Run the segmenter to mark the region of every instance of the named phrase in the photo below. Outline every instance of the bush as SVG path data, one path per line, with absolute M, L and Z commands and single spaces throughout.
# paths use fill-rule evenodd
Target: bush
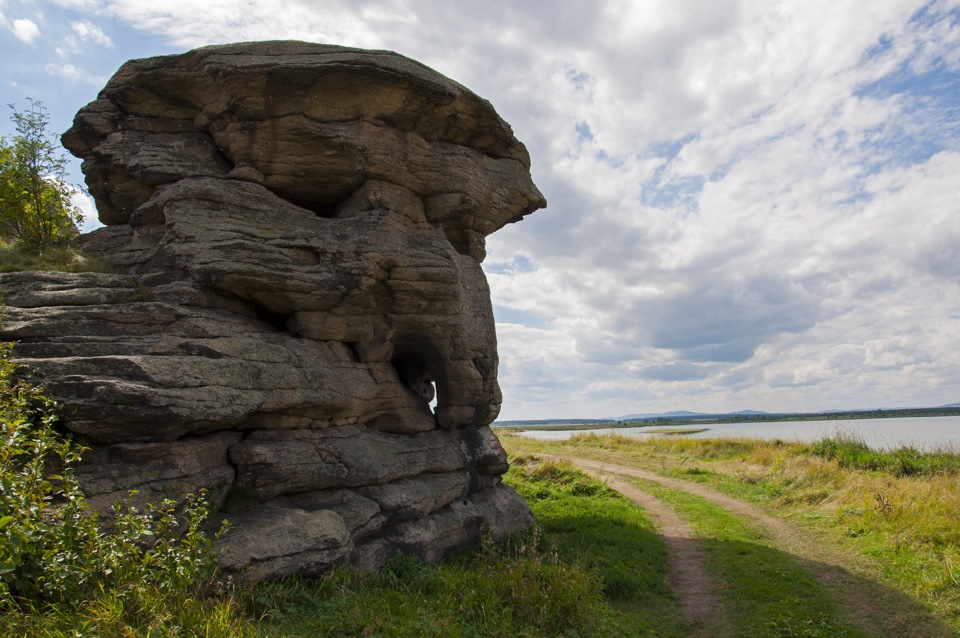
M 13 112 L 12 119 L 18 132 L 10 139 L 0 137 L 0 237 L 19 243 L 38 255 L 49 247 L 67 243 L 78 235 L 77 225 L 82 218 L 78 210 L 71 204 L 70 197 L 76 190 L 65 181 L 66 159 L 57 150 L 58 145 L 47 131 L 49 117 L 42 103 L 30 100 L 30 110 L 18 111 L 11 105 Z
M 209 507 L 202 494 L 189 496 L 181 508 L 172 500 L 140 510 L 114 503 L 111 530 L 105 530 L 98 515 L 89 509 L 73 468 L 85 449 L 55 432 L 56 404 L 43 394 L 43 389 L 13 378 L 16 368 L 9 343 L 0 345 L 0 557 L 0 606 L 9 607 L 17 602 L 74 604 L 104 595 L 119 596 L 134 608 L 141 593 L 173 594 L 212 578 L 216 566 L 210 540 L 200 529 Z

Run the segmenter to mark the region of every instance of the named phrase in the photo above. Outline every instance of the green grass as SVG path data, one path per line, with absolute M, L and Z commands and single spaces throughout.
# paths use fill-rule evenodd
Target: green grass
M 397 555 L 380 572 L 362 572 L 346 567 L 318 580 L 292 578 L 259 584 L 248 596 L 248 615 L 260 618 L 263 635 L 290 636 L 494 636 L 596 636 L 595 627 L 608 625 L 612 615 L 601 601 L 599 581 L 594 575 L 542 552 L 537 534 L 528 534 L 501 548 L 488 544 L 437 565 L 427 566 L 414 556 Z
M 566 464 L 549 462 L 535 463 L 523 457 L 515 457 L 507 478 L 529 504 L 545 537 L 554 545 L 561 560 L 579 563 L 600 576 L 604 596 L 619 613 L 619 627 L 611 635 L 628 635 L 685 636 L 685 629 L 676 601 L 666 585 L 666 550 L 652 523 L 642 510 L 616 492 Z
M 39 254 L 15 245 L 0 245 L 0 273 L 22 271 L 39 271 L 89 272 L 113 273 L 114 269 L 109 263 L 101 259 L 86 255 L 75 246 L 62 246 L 49 248 Z
M 690 523 L 710 558 L 710 570 L 718 586 L 718 592 L 723 599 L 725 636 L 751 638 L 757 636 L 783 637 L 792 636 L 807 636 L 821 638 L 853 638 L 864 635 L 839 620 L 840 612 L 827 590 L 814 575 L 793 557 L 777 548 L 768 536 L 733 513 L 704 499 L 678 491 L 662 488 L 653 483 L 635 480 L 636 485 L 669 504 Z
M 244 598 L 248 617 L 259 618 L 261 635 L 280 636 L 529 636 L 572 636 L 595 637 L 644 636 L 680 637 L 688 635 L 673 597 L 665 585 L 665 549 L 642 511 L 597 481 L 564 464 L 534 462 L 516 458 L 506 478 L 528 500 L 539 522 L 536 530 L 499 547 L 489 543 L 431 567 L 410 556 L 397 556 L 380 572 L 362 572 L 343 568 L 317 581 L 294 578 L 260 584 Z
M 106 590 L 97 596 L 75 601 L 70 604 L 37 604 L 24 601 L 18 607 L 5 609 L 0 612 L 0 635 L 12 638 L 76 638 L 80 637 L 201 636 L 212 638 L 244 638 L 263 635 L 258 628 L 259 623 L 245 615 L 235 598 L 201 598 L 187 591 L 175 596 L 147 587 L 137 587 L 124 590 Z
M 606 462 L 640 467 L 668 476 L 704 483 L 739 499 L 759 505 L 770 513 L 787 519 L 849 555 L 850 570 L 902 592 L 931 611 L 960 636 L 960 474 L 954 470 L 960 460 L 955 452 L 920 453 L 915 451 L 869 452 L 844 440 L 823 441 L 813 445 L 775 441 L 720 439 L 638 439 L 629 437 L 584 435 L 565 441 L 539 441 L 518 436 L 503 437 L 504 448 L 515 454 L 544 453 L 586 457 Z M 904 472 L 902 458 L 908 458 L 929 470 Z
M 931 476 L 939 474 L 960 474 L 960 454 L 948 452 L 923 452 L 911 447 L 904 447 L 888 451 L 873 450 L 859 437 L 842 434 L 833 437 L 821 439 L 810 446 L 809 450 L 811 454 L 825 458 L 836 460 L 842 467 L 883 472 L 899 477 L 908 476 Z

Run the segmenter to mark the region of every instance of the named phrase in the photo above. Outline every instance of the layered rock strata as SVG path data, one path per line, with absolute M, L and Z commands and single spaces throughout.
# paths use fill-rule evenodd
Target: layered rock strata
M 117 274 L 13 273 L 0 277 L 5 313 L 0 338 L 16 341 L 15 355 L 62 405 L 64 425 L 92 447 L 79 472 L 90 499 L 101 507 L 137 488 L 139 500 L 179 499 L 203 487 L 234 528 L 222 538 L 221 564 L 255 578 L 317 573 L 346 562 L 374 568 L 401 550 L 433 561 L 489 532 L 498 538 L 533 523 L 527 506 L 500 478 L 508 464 L 490 425 L 500 409 L 496 341 L 488 287 L 480 267 L 486 235 L 546 204 L 530 178 L 528 153 L 488 102 L 425 66 L 393 53 L 293 42 L 266 42 L 208 47 L 179 55 L 128 61 L 62 137 L 65 146 L 79 158 L 104 227 L 83 237 L 86 250 L 111 262 Z

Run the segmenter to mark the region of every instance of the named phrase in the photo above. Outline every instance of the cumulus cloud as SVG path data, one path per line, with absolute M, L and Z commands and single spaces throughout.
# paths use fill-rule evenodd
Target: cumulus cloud
M 160 34 L 178 47 L 189 48 L 211 44 L 246 40 L 293 39 L 334 42 L 359 46 L 371 46 L 374 39 L 372 32 L 382 20 L 382 14 L 375 9 L 376 3 L 349 3 L 344 0 L 325 2 L 322 8 L 308 1 L 289 0 L 280 6 L 275 2 L 253 1 L 244 3 L 242 8 L 230 0 L 213 0 L 199 4 L 190 0 L 171 0 L 160 3 L 141 0 L 106 0 L 100 4 L 99 10 L 115 17 L 134 28 L 146 32 Z
M 70 9 L 84 11 L 97 11 L 102 7 L 103 3 L 101 0 L 50 0 L 56 5 Z
M 12 30 L 15 37 L 19 40 L 28 44 L 32 44 L 36 38 L 40 36 L 40 30 L 36 23 L 29 19 L 25 18 L 21 18 L 12 20 Z
M 79 210 L 82 216 L 82 221 L 80 225 L 81 232 L 89 232 L 104 225 L 99 220 L 95 203 L 91 196 L 87 193 L 80 190 L 75 190 L 70 197 L 70 203 Z
M 92 74 L 85 70 L 68 63 L 63 64 L 49 63 L 44 66 L 44 70 L 49 74 L 66 80 L 70 82 L 80 82 L 93 85 L 102 85 L 107 81 L 105 77 Z
M 88 20 L 73 21 L 70 26 L 72 30 L 77 36 L 83 40 L 88 40 L 104 46 L 112 47 L 114 42 L 103 32 L 101 28 Z

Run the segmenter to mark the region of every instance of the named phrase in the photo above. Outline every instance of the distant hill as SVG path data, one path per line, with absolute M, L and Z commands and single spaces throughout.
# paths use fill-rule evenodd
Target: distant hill
M 677 418 L 681 417 L 685 418 L 703 416 L 709 416 L 706 414 L 687 411 L 673 411 L 662 413 L 634 413 L 616 417 L 609 417 L 609 420 L 622 421 L 627 421 L 639 419 L 658 418 Z
M 512 420 L 496 421 L 494 425 L 505 427 L 522 426 L 537 426 L 560 425 L 616 425 L 617 421 L 614 419 L 541 419 L 539 420 Z
M 662 413 L 649 413 L 643 414 L 637 413 L 625 415 L 618 417 L 613 417 L 613 420 L 620 421 L 626 421 L 655 418 L 678 419 L 684 418 L 693 419 L 703 418 L 714 419 L 734 416 L 755 415 L 769 415 L 770 413 L 761 411 L 749 410 L 741 410 L 741 411 L 725 413 L 703 413 L 687 411 L 673 411 Z

